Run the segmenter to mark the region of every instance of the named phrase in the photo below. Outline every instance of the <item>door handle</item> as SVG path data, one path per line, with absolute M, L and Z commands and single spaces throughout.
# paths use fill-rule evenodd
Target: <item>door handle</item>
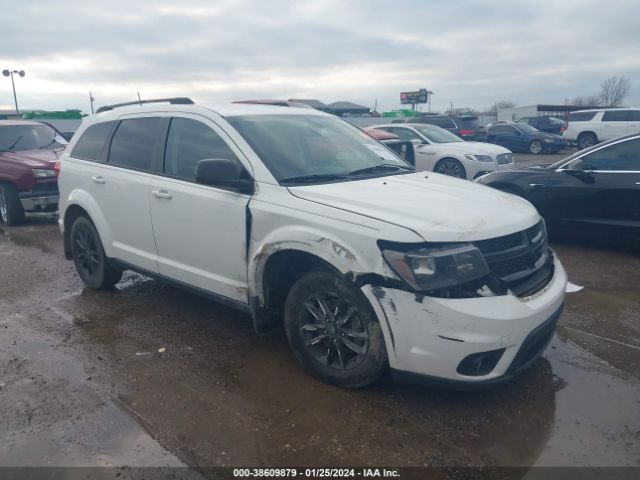
M 172 198 L 172 194 L 166 190 L 153 190 L 152 193 L 154 197 L 164 199 L 170 199 Z
M 94 183 L 100 184 L 104 184 L 106 183 L 105 179 L 101 176 L 92 176 L 91 179 Z

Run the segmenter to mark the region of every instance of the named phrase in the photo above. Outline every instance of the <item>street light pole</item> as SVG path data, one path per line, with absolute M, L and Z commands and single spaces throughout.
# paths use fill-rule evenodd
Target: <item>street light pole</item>
M 25 77 L 25 73 L 23 70 L 17 71 L 19 70 L 9 70 L 5 69 L 4 71 L 3 69 L 3 75 L 6 76 L 10 76 L 11 78 L 15 106 L 16 116 L 17 119 L 19 119 L 19 111 L 16 92 L 13 73 L 17 73 L 20 77 Z

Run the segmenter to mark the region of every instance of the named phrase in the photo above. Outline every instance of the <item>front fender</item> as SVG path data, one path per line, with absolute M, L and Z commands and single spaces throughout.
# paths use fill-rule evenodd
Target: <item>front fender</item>
M 262 304 L 264 300 L 263 276 L 267 262 L 271 256 L 280 251 L 291 250 L 304 252 L 316 256 L 343 274 L 362 272 L 366 273 L 375 271 L 377 267 L 376 263 L 381 262 L 382 258 L 378 248 L 373 241 L 371 247 L 360 245 L 357 250 L 346 240 L 317 229 L 299 226 L 301 227 L 286 227 L 275 230 L 265 237 L 260 239 L 259 243 L 252 243 L 249 254 L 248 271 L 248 280 L 250 297 L 257 296 Z M 371 258 L 363 258 L 362 252 L 371 252 Z

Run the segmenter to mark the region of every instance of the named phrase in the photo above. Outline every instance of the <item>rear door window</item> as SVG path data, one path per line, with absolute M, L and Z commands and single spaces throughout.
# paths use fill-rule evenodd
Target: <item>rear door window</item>
M 151 170 L 154 149 L 162 134 L 163 117 L 148 117 L 146 118 L 135 118 L 122 120 L 118 126 L 112 138 L 108 159 L 109 163 L 127 168 L 146 171 Z
M 614 111 L 605 111 L 603 115 L 602 122 L 610 121 L 629 121 L 630 118 L 629 111 L 624 110 L 622 111 L 618 111 L 612 110 Z
M 103 148 L 112 129 L 115 122 L 111 121 L 95 124 L 87 128 L 78 140 L 71 153 L 71 157 L 95 161 L 101 160 L 100 156 Z
M 220 135 L 208 126 L 201 122 L 193 119 L 176 117 L 171 120 L 165 151 L 164 166 L 164 173 L 170 176 L 189 181 L 195 181 L 195 174 L 198 161 L 206 159 L 225 159 L 239 162 L 236 156 Z

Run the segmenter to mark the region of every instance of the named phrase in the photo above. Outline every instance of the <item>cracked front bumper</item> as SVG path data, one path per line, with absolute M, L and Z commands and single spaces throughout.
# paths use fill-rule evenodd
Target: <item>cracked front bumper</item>
M 544 288 L 530 297 L 520 298 L 514 295 L 460 299 L 448 299 L 422 296 L 398 289 L 367 285 L 361 287 L 376 312 L 385 336 L 390 366 L 396 377 L 421 376 L 426 380 L 435 379 L 451 384 L 489 384 L 507 380 L 516 375 L 534 362 L 542 352 L 550 339 L 563 306 L 567 277 L 566 273 L 559 261 L 555 259 L 554 276 Z M 461 362 L 470 355 L 504 349 L 503 353 L 495 366 L 489 373 L 482 375 L 461 375 L 457 370 Z

